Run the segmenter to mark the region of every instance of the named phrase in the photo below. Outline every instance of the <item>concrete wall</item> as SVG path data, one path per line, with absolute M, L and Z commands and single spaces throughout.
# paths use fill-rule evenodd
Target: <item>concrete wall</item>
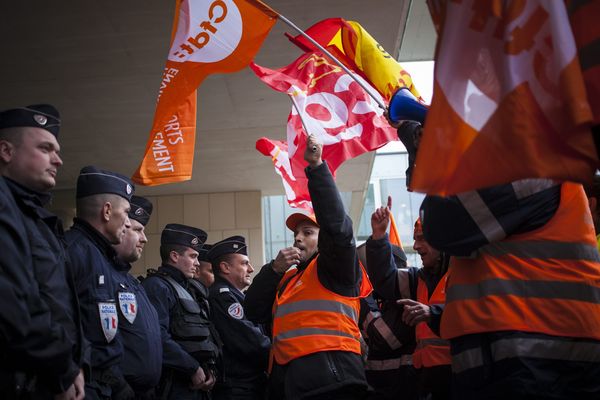
M 194 226 L 205 230 L 208 234 L 208 243 L 214 243 L 230 236 L 237 235 L 245 236 L 248 246 L 248 254 L 253 265 L 257 269 L 264 264 L 264 250 L 262 226 L 262 217 L 261 194 L 258 190 L 250 192 L 235 192 L 200 194 L 192 194 L 146 197 L 154 204 L 154 209 L 146 230 L 148 241 L 141 259 L 134 264 L 131 272 L 136 276 L 145 273 L 146 268 L 157 268 L 160 264 L 159 248 L 160 244 L 160 234 L 166 223 L 179 223 Z M 66 229 L 72 224 L 72 219 L 75 214 L 75 196 L 74 191 L 59 191 L 55 193 L 51 209 L 62 218 Z

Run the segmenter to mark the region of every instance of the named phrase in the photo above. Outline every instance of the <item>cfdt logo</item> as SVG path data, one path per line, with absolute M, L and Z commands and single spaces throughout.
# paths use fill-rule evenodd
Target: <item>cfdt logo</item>
M 241 15 L 238 8 L 232 0 L 199 0 L 193 1 L 189 0 L 182 2 L 177 31 L 168 59 L 175 62 L 183 62 L 188 61 L 208 63 L 221 61 L 233 53 L 240 41 L 243 29 Z

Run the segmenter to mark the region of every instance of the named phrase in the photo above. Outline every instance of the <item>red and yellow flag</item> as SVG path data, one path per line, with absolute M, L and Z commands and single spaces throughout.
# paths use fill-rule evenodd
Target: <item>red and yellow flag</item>
M 349 68 L 363 76 L 388 101 L 399 88 L 406 87 L 420 100 L 420 95 L 413 83 L 410 75 L 359 23 L 338 18 L 331 18 L 319 22 L 304 31 L 319 44 L 324 47 Z M 291 41 L 307 52 L 319 50 L 305 38 L 300 35 L 294 37 L 288 36 Z
M 177 0 L 171 45 L 162 77 L 153 124 L 143 160 L 133 176 L 134 181 L 143 185 L 157 185 L 191 179 L 194 153 L 196 118 L 196 89 L 209 74 L 234 72 L 248 65 L 253 58 L 276 21 L 277 16 L 275 12 L 258 0 Z
M 522 0 L 509 2 L 468 0 L 458 1 L 428 0 L 429 8 L 438 33 L 434 92 L 410 187 L 416 191 L 446 195 L 509 182 L 519 179 L 541 177 L 563 180 L 585 181 L 590 179 L 599 163 L 589 127 L 593 124 L 593 116 L 565 4 L 560 1 Z

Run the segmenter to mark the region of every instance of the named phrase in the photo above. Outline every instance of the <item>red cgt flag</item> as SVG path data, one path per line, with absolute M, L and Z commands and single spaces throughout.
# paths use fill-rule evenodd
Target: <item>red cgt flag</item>
M 585 181 L 590 179 L 599 164 L 590 129 L 593 119 L 589 98 L 596 93 L 587 93 L 565 4 L 561 1 L 524 0 L 511 2 L 467 0 L 463 1 L 429 0 L 429 9 L 438 32 L 434 92 L 411 183 L 412 190 L 434 194 L 452 194 L 526 178 L 542 177 L 563 180 Z
M 287 93 L 298 108 L 293 107 L 288 119 L 287 128 L 287 142 L 279 142 L 262 138 L 257 143 L 257 149 L 264 154 L 272 156 L 276 169 L 283 179 L 290 205 L 311 210 L 304 171 L 307 164 L 303 158 L 303 151 L 296 151 L 305 147 L 307 135 L 305 128 L 323 143 L 323 159 L 326 160 L 333 174 L 344 161 L 380 147 L 393 140 L 397 140 L 396 130 L 389 125 L 375 101 L 348 75 L 341 68 L 332 64 L 318 52 L 305 54 L 288 66 L 277 70 L 273 70 L 253 64 L 249 65 L 260 79 L 275 90 Z M 275 158 L 273 146 L 279 143 L 279 158 Z M 283 160 L 287 152 L 287 161 Z
M 258 0 L 177 0 L 171 47 L 164 70 L 153 123 L 142 162 L 133 176 L 133 180 L 143 185 L 155 185 L 176 182 L 191 179 L 195 142 L 196 120 L 196 89 L 209 74 L 234 72 L 248 65 L 260 47 L 278 17 L 275 12 Z

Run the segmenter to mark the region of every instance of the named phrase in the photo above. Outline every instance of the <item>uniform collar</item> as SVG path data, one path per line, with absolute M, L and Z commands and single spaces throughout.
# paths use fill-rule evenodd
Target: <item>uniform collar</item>
M 174 279 L 179 283 L 185 286 L 187 283 L 188 278 L 178 269 L 172 265 L 163 263 L 159 268 L 158 271 L 166 274 L 170 276 Z
M 14 196 L 20 198 L 28 203 L 32 203 L 37 207 L 43 207 L 49 203 L 53 196 L 49 193 L 38 192 L 28 188 L 13 180 L 7 177 L 4 177 L 10 189 Z
M 72 228 L 81 231 L 85 235 L 104 253 L 107 258 L 117 264 L 117 254 L 111 243 L 102 234 L 86 221 L 80 218 L 76 217 L 74 219 L 74 224 Z

